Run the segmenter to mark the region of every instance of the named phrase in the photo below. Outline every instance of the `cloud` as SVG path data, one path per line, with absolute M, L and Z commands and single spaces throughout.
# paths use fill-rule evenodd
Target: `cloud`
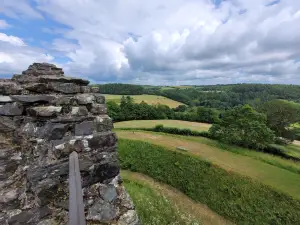
M 27 1 L 23 1 L 30 10 L 23 14 L 30 15 L 31 13 L 49 18 L 70 29 L 59 29 L 60 37 L 53 40 L 46 51 L 54 51 L 69 59 L 66 63 L 62 64 L 67 72 L 73 75 L 82 75 L 99 82 L 118 81 L 124 82 L 158 84 L 199 84 L 249 82 L 282 82 L 299 83 L 300 65 L 300 1 L 288 0 L 275 1 L 267 0 L 233 0 L 221 1 L 217 4 L 209 0 L 167 0 L 162 2 L 158 0 L 147 1 L 129 0 L 123 1 L 113 0 L 109 1 L 103 0 L 35 0 L 35 7 Z M 50 33 L 59 31 L 54 27 L 41 27 L 43 31 Z M 20 9 L 11 9 L 15 13 Z M 7 6 L 9 1 L 5 0 Z
M 24 18 L 40 19 L 44 17 L 36 10 L 30 5 L 31 0 L 1 0 L 0 3 L 0 13 L 2 13 L 9 17 L 14 18 Z
M 0 74 L 6 76 L 11 75 L 15 73 L 19 73 L 27 68 L 31 64 L 34 62 L 50 62 L 55 59 L 49 54 L 45 54 L 43 49 L 35 48 L 27 45 L 21 38 L 14 36 L 10 36 L 4 33 L 0 33 Z
M 0 18 L 0 29 L 5 29 L 9 27 L 10 26 L 5 20 L 1 20 Z
M 21 38 L 13 36 L 6 35 L 5 33 L 0 33 L 0 42 L 7 42 L 12 45 L 17 46 L 25 46 L 25 44 Z

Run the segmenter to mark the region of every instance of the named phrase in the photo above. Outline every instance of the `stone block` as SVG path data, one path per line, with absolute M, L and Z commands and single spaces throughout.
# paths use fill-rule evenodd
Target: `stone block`
M 74 97 L 76 98 L 79 105 L 85 105 L 94 103 L 95 101 L 96 100 L 94 95 L 92 94 L 79 94 Z
M 18 116 L 23 114 L 23 112 L 24 108 L 22 104 L 15 102 L 13 103 L 8 103 L 4 105 L 0 105 L 0 115 L 9 116 Z
M 25 103 L 50 103 L 56 99 L 57 98 L 53 95 L 12 95 L 11 98 L 15 101 Z
M 100 115 L 107 114 L 107 109 L 105 104 L 92 104 L 92 106 L 90 112 L 95 115 Z
M 129 210 L 121 216 L 118 221 L 117 225 L 140 225 L 140 223 L 137 215 L 135 210 Z
M 105 115 L 99 115 L 101 116 L 96 116 L 95 121 L 94 119 L 95 125 L 94 123 L 95 129 L 98 132 L 108 131 L 113 129 L 113 122 L 111 118 L 109 116 Z
M 72 107 L 71 111 L 71 115 L 74 116 L 84 116 L 88 115 L 88 111 L 86 107 L 84 106 L 81 106 L 77 107 Z
M 80 92 L 83 93 L 90 93 L 91 91 L 91 90 L 90 86 L 81 86 L 80 88 Z
M 13 225 L 30 224 L 36 224 L 42 219 L 52 214 L 52 212 L 46 205 L 45 207 L 32 209 L 25 211 L 21 212 L 21 213 L 14 216 L 9 219 L 8 222 L 9 225 Z
M 91 88 L 91 92 L 94 93 L 99 93 L 99 89 L 100 91 L 99 87 L 94 87 L 96 86 L 92 87 Z
M 101 104 L 105 104 L 105 96 L 100 94 L 95 93 L 94 95 L 96 100 L 96 103 Z
M 10 118 L 8 118 L 10 117 L 0 116 L 0 133 L 5 133 L 14 131 L 16 128 L 14 121 Z
M 78 84 L 70 83 L 51 83 L 47 86 L 52 88 L 50 89 L 53 90 L 56 92 L 67 94 L 71 94 L 80 93 L 80 86 L 76 85 Z
M 118 212 L 118 210 L 116 206 L 112 204 L 106 202 L 100 199 L 97 201 L 89 208 L 88 213 L 86 218 L 87 220 L 91 220 L 95 222 L 108 223 L 111 221 L 112 221 L 117 218 Z
M 0 103 L 8 103 L 13 102 L 13 100 L 10 96 L 6 96 L 0 95 Z
M 31 83 L 33 84 L 28 84 L 24 85 L 24 87 L 25 89 L 33 92 L 42 93 L 50 93 L 48 92 L 52 89 L 49 89 L 48 84 L 42 83 Z
M 84 121 L 80 123 L 75 125 L 75 136 L 79 136 L 88 135 L 92 134 L 95 126 L 95 122 L 93 121 Z
M 56 116 L 61 112 L 62 108 L 63 107 L 53 106 L 41 106 L 39 107 L 35 107 L 29 108 L 28 107 L 27 112 L 30 116 L 39 117 L 49 117 Z
M 0 81 L 0 94 L 3 95 L 14 95 L 21 94 L 22 90 L 22 87 L 14 82 L 10 81 Z
M 117 141 L 117 137 L 115 133 L 111 132 L 102 132 L 104 133 L 99 133 L 94 135 L 93 138 L 92 138 L 88 140 L 89 144 L 89 146 L 92 150 L 94 149 L 98 149 L 100 148 L 113 146 L 115 145 Z

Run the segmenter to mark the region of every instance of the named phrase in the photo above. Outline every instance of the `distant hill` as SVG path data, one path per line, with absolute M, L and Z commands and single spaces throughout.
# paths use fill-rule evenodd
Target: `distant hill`
M 218 85 L 193 85 L 171 86 L 157 86 L 143 85 L 121 84 L 104 84 L 102 85 L 98 85 L 101 93 L 106 94 L 129 95 L 141 95 L 141 94 L 162 96 L 192 106 L 203 106 L 211 108 L 224 109 L 231 108 L 238 105 L 249 104 L 255 107 L 258 104 L 275 99 L 282 99 L 300 103 L 300 85 L 263 84 L 240 84 Z

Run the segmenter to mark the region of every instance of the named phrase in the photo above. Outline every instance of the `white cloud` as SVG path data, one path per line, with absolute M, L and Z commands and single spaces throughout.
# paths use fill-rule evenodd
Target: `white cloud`
M 26 17 L 29 18 L 35 18 L 33 19 L 39 18 L 39 19 L 43 18 L 41 14 L 30 5 L 30 0 L 1 0 L 0 3 L 0 13 L 2 13 L 9 17 L 16 18 Z
M 20 46 L 25 46 L 25 44 L 23 40 L 21 38 L 13 36 L 6 35 L 5 33 L 0 33 L 0 41 L 5 42 L 7 42 L 11 44 L 11 45 Z
M 10 36 L 0 32 L 0 75 L 11 75 L 15 73 L 19 73 L 27 68 L 31 64 L 34 62 L 50 62 L 55 59 L 53 56 L 44 53 L 44 50 L 36 48 L 31 47 L 25 44 L 21 38 L 14 36 Z
M 9 25 L 5 20 L 1 20 L 0 18 L 0 29 L 5 29 L 9 27 Z
M 63 65 L 68 73 L 86 76 L 94 80 L 103 81 L 116 81 L 139 82 L 157 84 L 174 84 L 179 82 L 188 84 L 203 83 L 258 82 L 299 82 L 300 38 L 300 1 L 290 0 L 282 0 L 277 4 L 266 6 L 275 1 L 269 0 L 230 0 L 224 1 L 217 7 L 209 0 L 168 0 L 164 1 L 156 0 L 149 1 L 129 0 L 120 1 L 116 0 L 35 0 L 38 8 L 34 9 L 27 4 L 33 14 L 41 15 L 40 10 L 56 21 L 69 27 L 69 30 L 60 30 L 63 38 L 53 40 L 52 48 L 70 58 L 69 62 Z M 53 28 L 44 27 L 45 32 L 53 32 Z

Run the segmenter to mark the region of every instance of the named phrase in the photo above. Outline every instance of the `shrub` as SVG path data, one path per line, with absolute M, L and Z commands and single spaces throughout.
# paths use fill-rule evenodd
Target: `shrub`
M 294 199 L 269 187 L 239 175 L 224 170 L 216 167 L 207 161 L 177 152 L 168 151 L 162 147 L 153 145 L 140 141 L 135 141 L 119 139 L 119 156 L 121 168 L 142 173 L 152 177 L 157 180 L 168 184 L 176 188 L 184 193 L 194 200 L 205 204 L 217 213 L 229 219 L 238 224 L 270 224 L 274 225 L 278 224 L 300 224 L 300 201 Z

